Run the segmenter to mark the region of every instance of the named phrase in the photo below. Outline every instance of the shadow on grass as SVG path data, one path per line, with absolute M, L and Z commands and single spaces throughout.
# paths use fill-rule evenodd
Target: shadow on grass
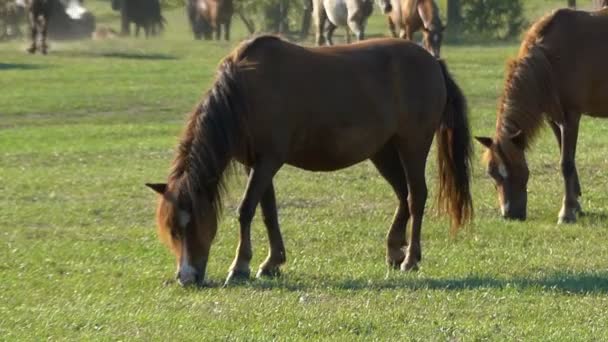
M 35 64 L 13 63 L 0 63 L 0 71 L 9 70 L 35 70 L 47 68 L 50 67 L 47 65 Z
M 574 294 L 585 294 L 589 293 L 604 294 L 608 293 L 608 273 L 589 273 L 557 273 L 540 279 L 526 278 L 500 279 L 474 276 L 452 279 L 442 279 L 397 277 L 374 282 L 367 279 L 350 279 L 346 280 L 330 279 L 297 279 L 285 278 L 273 280 L 252 280 L 248 282 L 231 286 L 245 286 L 260 289 L 284 289 L 292 291 L 300 291 L 323 288 L 354 291 L 365 290 L 443 290 L 454 291 L 484 289 L 502 289 L 511 288 L 523 290 L 528 289 L 537 289 L 541 291 L 560 292 Z M 212 283 L 207 287 L 216 288 L 220 287 L 221 283 Z
M 178 57 L 168 54 L 161 53 L 129 52 L 122 52 L 118 51 L 108 52 L 87 52 L 59 51 L 53 55 L 59 55 L 64 57 L 89 58 L 105 58 L 116 59 L 139 60 L 145 61 L 146 60 L 177 60 Z
M 166 54 L 158 53 L 140 53 L 118 52 L 110 52 L 106 53 L 92 54 L 97 57 L 112 58 L 125 59 L 142 60 L 175 60 L 179 59 L 175 56 Z

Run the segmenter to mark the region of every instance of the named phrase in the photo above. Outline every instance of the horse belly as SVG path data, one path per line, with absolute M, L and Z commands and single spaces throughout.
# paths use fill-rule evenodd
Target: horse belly
M 334 171 L 348 167 L 366 160 L 373 156 L 386 142 L 390 138 L 391 134 L 387 129 L 380 127 L 370 127 L 361 126 L 348 128 L 325 130 L 321 129 L 302 134 L 296 137 L 292 146 L 294 146 L 287 161 L 288 164 L 307 170 L 314 171 Z
M 337 0 L 325 0 L 324 5 L 328 19 L 336 26 L 346 26 L 348 19 L 348 10 L 345 1 Z

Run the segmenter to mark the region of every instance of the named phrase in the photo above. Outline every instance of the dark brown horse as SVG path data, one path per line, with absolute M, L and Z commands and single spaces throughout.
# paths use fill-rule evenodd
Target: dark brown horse
M 470 138 L 464 97 L 443 64 L 417 45 L 401 40 L 383 39 L 336 47 L 308 48 L 298 46 L 271 36 L 264 36 L 243 43 L 222 62 L 214 85 L 191 115 L 180 143 L 167 184 L 147 184 L 160 195 L 157 216 L 159 233 L 176 255 L 180 284 L 203 283 L 211 242 L 216 233 L 224 179 L 235 160 L 245 165 L 249 172 L 247 187 L 239 208 L 240 240 L 227 280 L 249 276 L 252 253 L 249 228 L 257 206 L 260 202 L 270 242 L 270 253 L 260 267 L 258 276 L 276 276 L 286 257 L 277 216 L 273 177 L 285 163 L 310 171 L 332 171 L 342 169 L 369 159 L 393 188 L 399 200 L 399 205 L 387 237 L 387 263 L 403 270 L 416 269 L 421 258 L 420 233 L 427 194 L 425 166 L 434 134 L 438 136 L 438 152 L 441 207 L 451 214 L 453 231 L 470 218 L 472 208 L 469 188 Z M 408 246 L 406 238 L 406 225 L 411 216 L 412 222 L 411 240 Z
M 497 117 L 495 138 L 476 138 L 488 149 L 485 157 L 489 174 L 496 183 L 503 215 L 507 218 L 526 219 L 528 171 L 525 154 L 546 118 L 555 135 L 561 152 L 561 169 L 564 181 L 565 194 L 558 222 L 574 222 L 581 209 L 578 198 L 582 195 L 575 162 L 575 156 L 580 117 L 583 113 L 597 117 L 608 117 L 608 69 L 605 64 L 608 59 L 608 48 L 605 43 L 608 36 L 608 9 L 592 13 L 562 9 L 544 17 L 534 24 L 525 37 L 516 60 L 510 63 L 503 95 Z
M 28 52 L 34 54 L 38 47 L 42 53 L 46 54 L 48 50 L 47 38 L 48 28 L 48 22 L 55 7 L 57 7 L 59 0 L 29 0 L 27 3 L 27 11 L 31 29 L 31 39 L 32 41 L 31 46 L 27 50 Z M 40 42 L 38 42 L 39 34 L 40 36 Z
M 433 54 L 436 58 L 440 58 L 440 51 L 443 38 L 443 32 L 445 29 L 440 19 L 438 7 L 434 0 L 377 0 L 380 6 L 388 17 L 388 23 L 392 36 L 412 40 L 415 32 L 423 30 L 423 44 L 427 50 Z M 399 34 L 396 33 L 399 28 Z
M 223 25 L 224 33 L 224 40 L 230 40 L 230 31 L 231 21 L 234 9 L 232 0 L 188 0 L 187 7 L 187 11 L 192 31 L 194 35 L 195 39 L 211 39 L 213 33 L 215 30 L 215 39 L 220 40 Z

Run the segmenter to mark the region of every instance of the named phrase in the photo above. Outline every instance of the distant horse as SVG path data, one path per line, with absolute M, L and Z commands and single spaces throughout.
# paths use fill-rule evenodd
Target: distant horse
M 441 45 L 445 28 L 440 19 L 438 6 L 434 0 L 377 0 L 387 16 L 389 28 L 393 37 L 397 37 L 412 40 L 415 32 L 423 30 L 423 43 L 426 49 L 437 58 L 439 58 Z M 397 27 L 400 31 L 397 35 Z
M 159 0 L 112 0 L 111 5 L 113 10 L 120 11 L 121 17 L 121 35 L 130 35 L 130 23 L 135 23 L 135 36 L 138 37 L 142 27 L 146 38 L 152 35 L 156 35 L 162 31 L 166 22 L 162 14 L 161 8 Z
M 441 207 L 451 214 L 453 231 L 470 218 L 472 208 L 469 188 L 470 138 L 464 97 L 442 62 L 435 59 L 419 46 L 402 40 L 380 39 L 333 47 L 308 48 L 289 43 L 272 36 L 263 36 L 243 43 L 222 61 L 215 83 L 190 116 L 176 154 L 167 184 L 146 184 L 160 195 L 157 216 L 159 234 L 175 254 L 178 266 L 177 280 L 183 285 L 203 283 L 211 244 L 216 234 L 225 177 L 232 170 L 231 163 L 237 161 L 247 166 L 249 177 L 244 197 L 239 207 L 240 241 L 227 281 L 249 276 L 252 253 L 249 228 L 259 202 L 270 241 L 270 253 L 260 267 L 258 276 L 276 276 L 286 257 L 277 216 L 273 177 L 285 163 L 310 171 L 332 171 L 342 169 L 369 159 L 392 187 L 399 200 L 399 205 L 387 237 L 387 263 L 403 270 L 415 270 L 421 258 L 420 233 L 427 194 L 425 164 L 435 133 L 438 139 L 439 197 Z M 411 242 L 407 244 L 406 225 L 412 217 Z
M 574 222 L 581 209 L 578 199 L 582 194 L 575 162 L 575 155 L 580 118 L 583 113 L 596 117 L 608 117 L 608 69 L 605 64 L 608 59 L 608 48 L 605 43 L 608 36 L 608 9 L 592 13 L 562 9 L 542 18 L 533 25 L 524 38 L 517 58 L 509 64 L 504 90 L 497 117 L 495 138 L 481 137 L 476 139 L 487 148 L 485 156 L 489 175 L 495 180 L 503 217 L 524 220 L 526 216 L 527 196 L 527 187 L 529 171 L 525 155 L 545 118 L 555 135 L 561 152 L 561 170 L 565 187 L 565 194 L 558 222 Z
M 322 45 L 326 42 L 329 45 L 333 45 L 332 37 L 335 30 L 338 26 L 346 27 L 347 41 L 350 44 L 350 35 L 348 31 L 349 28 L 355 35 L 358 41 L 363 40 L 366 23 L 373 10 L 373 0 L 313 0 L 313 15 L 317 32 L 316 33 L 316 41 L 317 45 Z M 326 20 L 328 25 L 327 31 L 325 34 L 325 24 Z
M 30 0 L 27 4 L 28 17 L 31 28 L 31 38 L 32 42 L 30 47 L 26 50 L 30 53 L 35 53 L 38 47 L 43 54 L 47 54 L 48 50 L 47 38 L 48 28 L 48 22 L 53 10 L 53 8 L 57 6 L 59 0 Z M 40 42 L 38 43 L 39 34 L 40 36 Z
M 195 39 L 211 39 L 213 33 L 215 30 L 215 39 L 220 40 L 223 25 L 224 31 L 224 40 L 230 40 L 230 34 L 231 21 L 234 9 L 232 0 L 188 0 L 187 5 L 187 11 L 192 31 L 194 35 Z

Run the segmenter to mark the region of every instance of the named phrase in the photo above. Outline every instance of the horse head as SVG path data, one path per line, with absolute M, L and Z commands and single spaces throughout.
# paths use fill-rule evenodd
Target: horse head
M 505 137 L 501 137 L 494 139 L 487 137 L 476 137 L 477 141 L 481 143 L 486 149 L 484 160 L 487 166 L 487 173 L 493 180 L 497 191 L 503 217 L 509 219 L 526 220 L 527 194 L 527 185 L 529 176 L 529 172 L 524 153 L 525 144 L 522 131 L 518 132 Z
M 440 54 L 441 46 L 443 39 L 443 33 L 445 29 L 445 26 L 439 25 L 430 25 L 429 27 L 425 26 L 423 28 L 423 44 L 426 49 L 436 58 L 440 58 Z
M 217 220 L 216 213 L 210 202 L 202 196 L 201 198 L 194 198 L 188 191 L 184 192 L 177 190 L 174 182 L 167 184 L 145 184 L 159 195 L 159 200 L 156 217 L 159 237 L 172 251 L 176 258 L 177 270 L 176 277 L 181 286 L 194 285 L 203 285 L 210 248 L 217 231 Z

